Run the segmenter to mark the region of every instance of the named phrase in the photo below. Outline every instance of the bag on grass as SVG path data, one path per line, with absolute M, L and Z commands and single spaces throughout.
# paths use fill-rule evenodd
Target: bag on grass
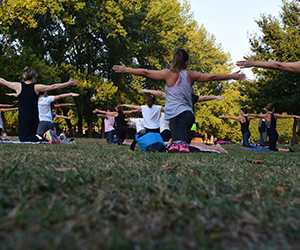
M 160 134 L 158 133 L 157 133 L 150 132 L 143 135 L 139 134 L 137 134 L 135 138 L 138 144 L 142 151 L 157 151 L 162 152 L 166 151 L 166 147 L 162 138 Z

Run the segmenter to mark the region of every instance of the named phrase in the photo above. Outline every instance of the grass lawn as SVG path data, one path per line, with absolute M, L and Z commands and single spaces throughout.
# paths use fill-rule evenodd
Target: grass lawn
M 206 249 L 296 249 L 300 244 L 300 145 L 294 146 L 295 153 L 287 153 L 256 151 L 246 151 L 239 145 L 224 145 L 229 154 L 203 153 L 179 154 L 134 152 L 130 153 L 127 146 L 107 145 L 104 140 L 94 139 L 76 139 L 77 145 L 38 145 L 0 144 L 0 249 L 185 249 L 189 248 Z M 256 159 L 262 159 L 264 163 L 251 163 Z

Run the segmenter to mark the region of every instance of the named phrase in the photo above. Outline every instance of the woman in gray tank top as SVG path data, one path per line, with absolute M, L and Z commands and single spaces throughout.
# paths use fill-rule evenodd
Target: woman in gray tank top
M 189 152 L 187 141 L 189 140 L 189 132 L 194 121 L 194 117 L 191 98 L 192 86 L 195 82 L 204 82 L 218 80 L 230 80 L 228 79 L 240 80 L 244 79 L 245 75 L 238 72 L 231 74 L 204 74 L 194 71 L 186 71 L 189 57 L 187 52 L 181 48 L 174 54 L 171 69 L 157 70 L 138 69 L 128 68 L 123 64 L 114 66 L 113 69 L 118 73 L 128 73 L 134 75 L 150 78 L 156 80 L 162 80 L 166 81 L 165 90 L 167 97 L 165 108 L 165 119 L 170 120 L 170 124 L 173 142 L 171 144 L 169 148 L 169 152 Z

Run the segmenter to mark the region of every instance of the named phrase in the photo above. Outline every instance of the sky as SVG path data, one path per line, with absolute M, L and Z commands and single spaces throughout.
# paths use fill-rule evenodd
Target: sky
M 216 42 L 222 46 L 224 52 L 229 52 L 234 63 L 239 60 L 242 60 L 245 55 L 250 54 L 250 50 L 249 35 L 254 33 L 261 34 L 258 26 L 254 21 L 260 19 L 261 14 L 269 14 L 278 17 L 280 12 L 281 12 L 282 0 L 253 0 L 249 1 L 245 0 L 188 0 L 191 6 L 191 10 L 194 14 L 194 19 L 198 22 L 199 26 L 203 24 L 206 30 L 216 38 Z M 243 73 L 245 73 L 248 78 L 253 79 L 254 77 L 250 69 L 243 69 Z

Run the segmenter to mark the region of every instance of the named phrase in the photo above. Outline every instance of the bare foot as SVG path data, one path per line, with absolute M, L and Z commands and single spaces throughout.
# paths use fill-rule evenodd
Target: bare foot
M 228 153 L 220 144 L 216 144 L 216 150 L 220 152 L 221 153 L 223 153 L 228 154 Z

